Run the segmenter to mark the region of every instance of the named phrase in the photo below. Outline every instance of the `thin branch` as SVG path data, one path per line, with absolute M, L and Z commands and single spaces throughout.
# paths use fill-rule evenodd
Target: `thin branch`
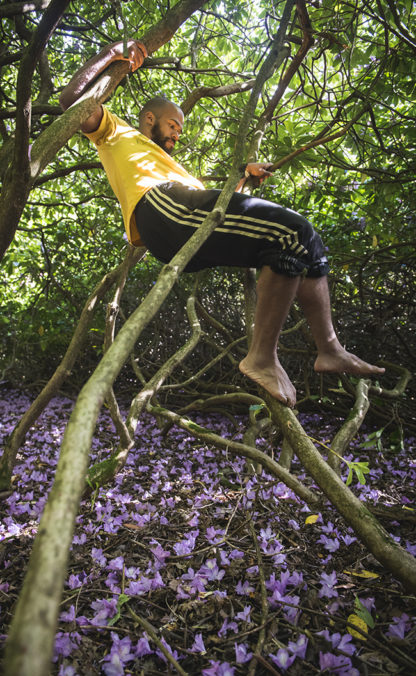
M 182 102 L 180 106 L 184 114 L 187 115 L 201 98 L 217 98 L 247 91 L 253 87 L 255 80 L 251 79 L 244 82 L 236 83 L 214 87 L 204 86 L 199 87 L 191 92 L 187 98 Z

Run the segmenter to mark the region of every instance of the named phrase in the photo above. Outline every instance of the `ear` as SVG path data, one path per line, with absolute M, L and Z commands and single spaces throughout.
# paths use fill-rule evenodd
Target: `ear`
M 153 126 L 156 120 L 156 117 L 152 111 L 147 111 L 145 114 L 145 122 L 150 125 Z

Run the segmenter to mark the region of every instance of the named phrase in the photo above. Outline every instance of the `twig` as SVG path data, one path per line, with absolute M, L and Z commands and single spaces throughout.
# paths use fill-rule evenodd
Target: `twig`
M 253 661 L 254 659 L 260 662 L 269 672 L 275 676 L 281 676 L 281 673 L 274 669 L 266 659 L 260 655 L 255 654 L 254 656 L 253 654 Z
M 252 519 L 249 522 L 249 527 L 253 540 L 255 548 L 259 571 L 259 578 L 261 597 L 261 606 L 262 612 L 261 617 L 262 627 L 259 633 L 257 642 L 254 654 L 249 666 L 248 676 L 254 676 L 256 669 L 256 660 L 261 654 L 265 639 L 265 625 L 268 615 L 268 605 L 263 566 L 261 553 L 257 538 Z
M 126 606 L 131 616 L 136 622 L 142 626 L 142 627 L 151 638 L 165 656 L 172 666 L 183 676 L 188 676 L 188 672 L 183 669 L 163 644 L 158 637 L 154 629 L 150 623 L 146 620 L 137 615 L 130 607 L 127 603 Z

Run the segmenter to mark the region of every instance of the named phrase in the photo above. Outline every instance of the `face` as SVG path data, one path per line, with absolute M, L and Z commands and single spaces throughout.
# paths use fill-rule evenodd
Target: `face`
M 184 120 L 183 113 L 175 106 L 169 104 L 155 120 L 151 129 L 151 139 L 165 151 L 169 154 L 172 154 L 175 145 L 182 131 Z

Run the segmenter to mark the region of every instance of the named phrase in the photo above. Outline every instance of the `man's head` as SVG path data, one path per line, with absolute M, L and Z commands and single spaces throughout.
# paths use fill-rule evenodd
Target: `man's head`
M 181 134 L 184 121 L 184 116 L 182 110 L 174 103 L 162 97 L 155 97 L 146 103 L 140 113 L 139 120 L 139 131 L 159 145 L 162 149 L 171 155 L 175 144 Z

